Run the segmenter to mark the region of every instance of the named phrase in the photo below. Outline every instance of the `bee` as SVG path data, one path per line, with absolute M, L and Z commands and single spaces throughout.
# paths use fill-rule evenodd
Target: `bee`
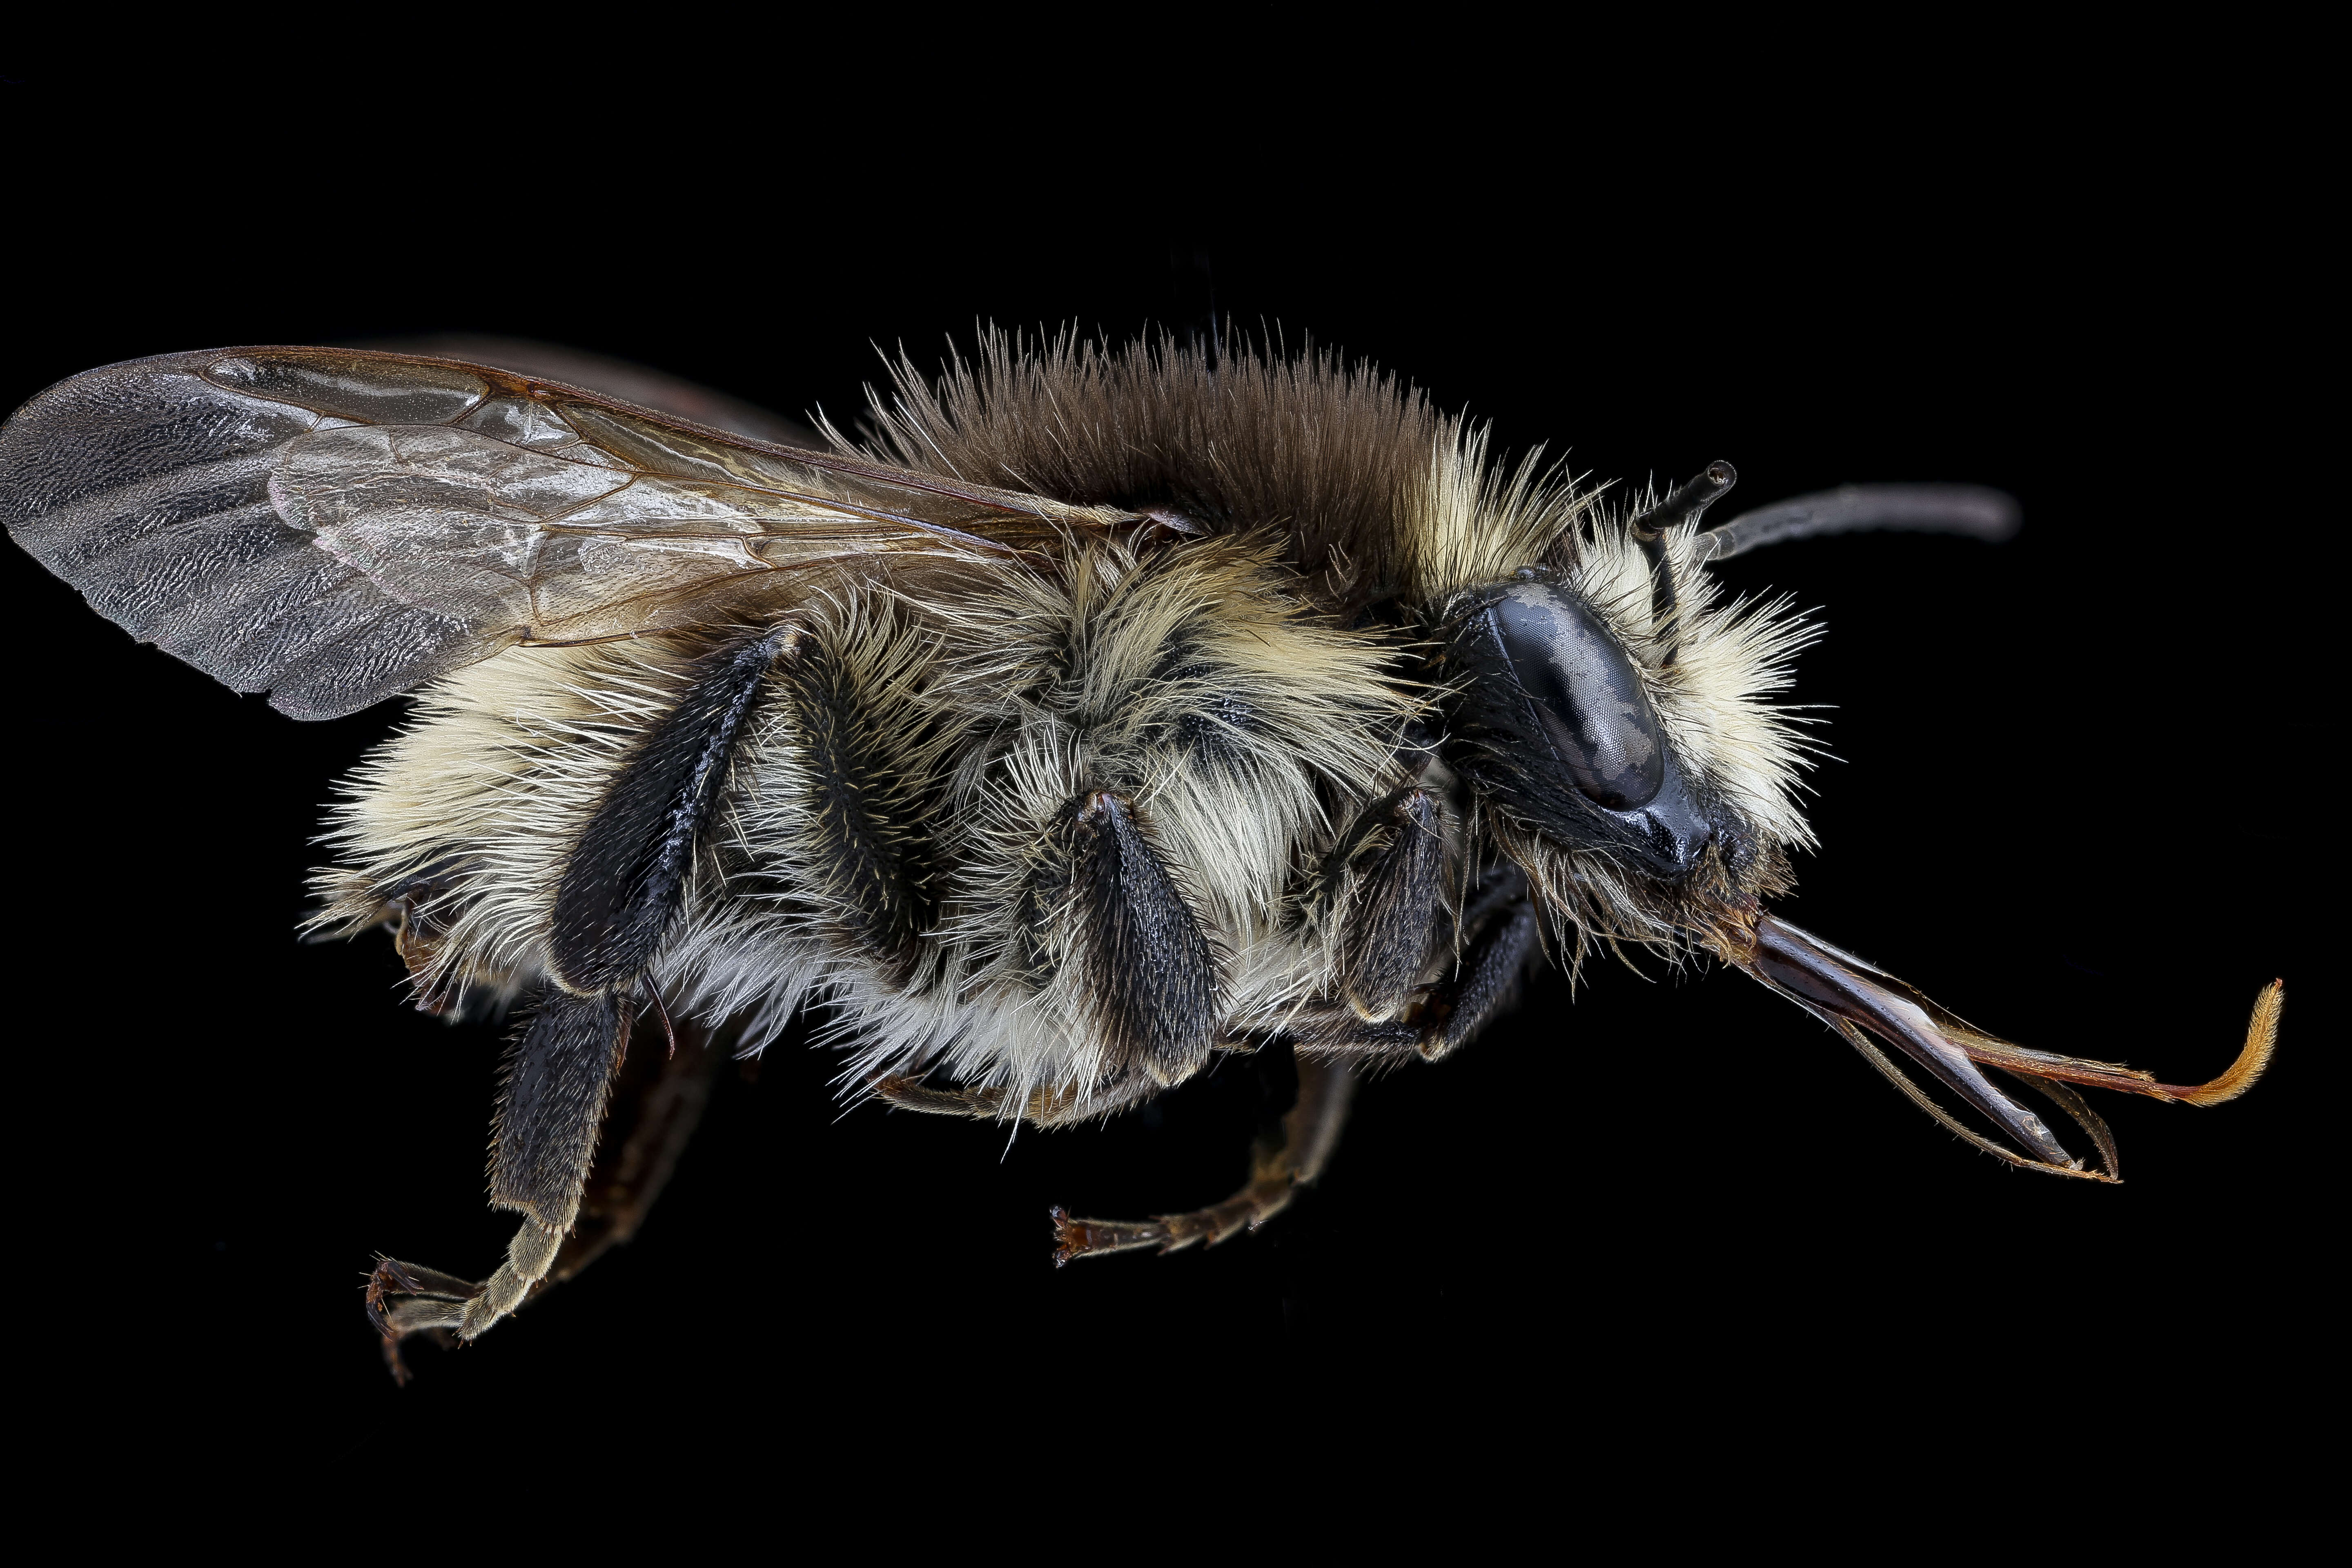
M 474 1339 L 633 1231 L 692 1128 L 711 1059 L 760 1052 L 803 1011 L 823 1016 L 849 1095 L 908 1110 L 1053 1128 L 1111 1117 L 1187 1082 L 1223 1053 L 1287 1050 L 1297 1062 L 1297 1102 L 1223 1203 L 1137 1221 L 1053 1215 L 1056 1260 L 1222 1241 L 1278 1215 L 1328 1163 L 1362 1074 L 1464 1048 L 1544 963 L 1574 971 L 1596 952 L 1720 962 L 1812 1013 L 1950 1131 L 2013 1166 L 2113 1183 L 2117 1152 L 2079 1086 L 2213 1105 L 2249 1089 L 2273 1052 L 2284 986 L 2262 993 L 2236 1061 L 2203 1085 L 2007 1044 L 1769 910 L 1811 840 L 1799 795 L 1811 745 L 1778 698 L 1811 629 L 1784 601 L 1727 598 L 1709 565 L 1779 540 L 1885 527 L 2004 537 L 2018 521 L 2009 497 L 1967 486 L 1853 486 L 1705 523 L 1737 479 L 1729 463 L 1633 496 L 1489 456 L 1486 434 L 1394 379 L 1325 353 L 991 335 L 934 383 L 901 358 L 863 441 L 828 427 L 803 447 L 742 435 L 533 374 L 416 353 L 271 346 L 167 355 L 84 373 L 26 404 L 0 432 L 0 488 L 15 540 L 124 629 L 297 719 L 330 719 L 408 694 L 411 720 L 343 784 L 312 930 L 391 929 L 422 1009 L 460 1016 L 519 1009 L 493 1124 L 489 1197 L 521 1225 L 485 1281 L 380 1258 L 365 1302 L 396 1375 L 409 1335 Z M 2038 1090 L 2080 1128 L 2097 1158 L 2081 1158 L 1990 1073 Z

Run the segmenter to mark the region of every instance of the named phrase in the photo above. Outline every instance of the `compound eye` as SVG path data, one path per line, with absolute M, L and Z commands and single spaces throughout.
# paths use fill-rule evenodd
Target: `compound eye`
M 1529 583 L 1513 586 L 1490 605 L 1491 624 L 1513 673 L 1532 704 L 1555 756 L 1581 793 L 1603 808 L 1618 812 L 1641 807 L 1656 796 L 1665 777 L 1665 758 L 1656 713 L 1628 656 L 1580 598 L 1542 583 Z

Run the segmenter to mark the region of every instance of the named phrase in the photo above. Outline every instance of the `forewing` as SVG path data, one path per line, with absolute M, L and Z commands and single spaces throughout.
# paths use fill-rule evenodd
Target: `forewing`
M 241 691 L 268 691 L 275 707 L 301 719 L 341 716 L 520 642 L 620 637 L 719 616 L 779 574 L 849 557 L 899 552 L 1016 556 L 1068 528 L 1108 528 L 1139 519 L 734 437 L 576 388 L 457 362 L 354 351 L 252 347 L 160 357 L 94 370 L 55 386 L 17 411 L 0 432 L 0 511 L 18 542 L 118 624 Z

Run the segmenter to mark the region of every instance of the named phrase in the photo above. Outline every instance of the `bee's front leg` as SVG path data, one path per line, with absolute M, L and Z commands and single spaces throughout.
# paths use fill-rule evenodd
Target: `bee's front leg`
M 1302 1013 L 1294 1025 L 1293 1042 L 1298 1052 L 1364 1062 L 1379 1058 L 1439 1059 L 1465 1044 L 1512 1001 L 1527 971 L 1541 949 L 1536 911 L 1524 879 L 1515 871 L 1496 879 L 1464 910 L 1460 924 L 1466 940 L 1450 974 L 1429 985 L 1394 1017 L 1367 1021 L 1358 1010 L 1334 1004 Z
M 1416 1048 L 1423 1058 L 1436 1060 L 1468 1042 L 1488 1021 L 1512 1004 L 1525 973 L 1541 948 L 1536 910 L 1522 878 L 1514 870 L 1504 883 L 1465 912 L 1466 944 L 1454 975 L 1433 987 L 1409 1017 L 1417 1033 Z

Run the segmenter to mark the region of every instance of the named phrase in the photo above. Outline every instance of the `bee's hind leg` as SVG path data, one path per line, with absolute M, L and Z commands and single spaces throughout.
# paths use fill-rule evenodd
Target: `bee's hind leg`
M 683 1018 L 667 1029 L 639 1021 L 636 1037 L 616 1078 L 598 1152 L 583 1188 L 577 1219 L 550 1268 L 545 1285 L 551 1287 L 574 1278 L 611 1248 L 629 1242 L 662 1192 L 702 1117 L 719 1067 L 730 1055 L 708 1026 Z
M 401 1352 L 404 1341 L 422 1334 L 444 1349 L 452 1342 L 449 1331 L 460 1322 L 465 1302 L 482 1292 L 483 1285 L 381 1256 L 366 1285 L 365 1304 L 369 1319 L 382 1335 L 383 1352 L 394 1382 L 404 1385 L 411 1376 Z
M 776 626 L 721 646 L 706 655 L 686 691 L 613 781 L 572 851 L 555 895 L 549 943 L 552 973 L 509 1058 L 493 1142 L 490 1202 L 525 1216 L 502 1264 L 477 1289 L 450 1276 L 386 1263 L 369 1280 L 367 1306 L 396 1378 L 405 1379 L 399 1342 L 424 1330 L 451 1331 L 468 1342 L 519 1309 L 543 1283 L 567 1276 L 634 1231 L 693 1127 L 707 1094 L 709 1045 L 661 1055 L 656 1089 L 675 1067 L 680 1077 L 646 1100 L 645 1139 L 599 1135 L 629 1056 L 628 1045 L 653 962 L 683 902 L 697 847 L 722 794 L 736 738 L 772 667 L 793 657 L 803 639 L 793 626 Z M 587 1209 L 601 1144 L 614 1157 L 604 1213 Z M 656 996 L 653 1014 L 670 1026 Z
M 727 1056 L 708 1027 L 688 1020 L 676 1026 L 674 1052 L 660 1021 L 639 1017 L 634 1038 L 612 1087 L 610 1105 L 572 1226 L 560 1242 L 544 1275 L 519 1305 L 524 1305 L 582 1272 L 609 1249 L 631 1240 L 665 1186 L 707 1106 L 718 1066 Z M 484 1285 L 398 1260 L 381 1258 L 365 1288 L 368 1315 L 383 1337 L 383 1353 L 396 1381 L 406 1381 L 402 1342 L 420 1334 L 446 1348 L 461 1324 L 465 1304 L 484 1290 Z
M 1345 1121 L 1357 1079 L 1348 1068 L 1332 1061 L 1302 1057 L 1297 1061 L 1298 1098 L 1274 1137 L 1261 1140 L 1254 1150 L 1249 1182 L 1224 1202 L 1187 1213 L 1160 1215 L 1147 1221 L 1112 1221 L 1075 1218 L 1058 1205 L 1052 1210 L 1057 1268 L 1081 1257 L 1154 1247 L 1166 1253 L 1202 1242 L 1213 1246 L 1245 1228 L 1255 1229 L 1286 1207 L 1297 1188 L 1315 1180 L 1328 1161 Z

